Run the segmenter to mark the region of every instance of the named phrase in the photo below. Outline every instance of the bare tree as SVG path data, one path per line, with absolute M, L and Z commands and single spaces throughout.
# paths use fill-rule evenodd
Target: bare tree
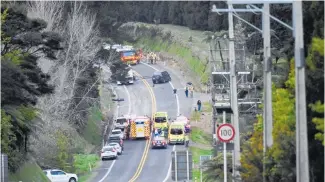
M 88 68 L 92 66 L 96 53 L 100 49 L 99 38 L 99 33 L 96 24 L 96 16 L 86 9 L 81 2 L 71 2 L 71 9 L 65 19 L 67 21 L 62 21 L 63 15 L 63 11 L 65 3 L 52 1 L 48 2 L 42 1 L 36 1 L 28 3 L 28 16 L 32 18 L 38 18 L 43 19 L 49 23 L 45 31 L 54 31 L 60 33 L 64 38 L 64 50 L 60 51 L 57 56 L 58 60 L 54 62 L 42 58 L 42 60 L 52 64 L 42 64 L 43 69 L 47 69 L 47 73 L 51 75 L 51 84 L 56 85 L 54 93 L 40 98 L 36 107 L 40 110 L 39 116 L 44 122 L 39 125 L 42 129 L 35 130 L 31 137 L 31 149 L 34 154 L 41 163 L 46 164 L 53 158 L 50 156 L 56 155 L 56 138 L 55 133 L 58 131 L 64 131 L 71 140 L 76 141 L 83 141 L 78 134 L 75 128 L 70 124 L 68 116 L 73 115 L 75 119 L 81 122 L 86 119 L 81 117 L 80 112 L 89 112 L 89 107 L 82 110 L 78 110 L 79 106 L 84 104 L 90 107 L 95 103 L 99 102 L 99 98 L 91 98 L 87 96 L 87 93 L 94 88 L 98 80 L 90 84 L 89 88 L 85 88 L 87 92 L 80 98 L 76 98 L 79 102 L 73 108 L 71 103 L 75 100 L 75 93 L 78 92 L 76 85 L 78 79 L 82 77 L 82 73 Z M 72 148 L 76 145 L 73 141 L 70 147 Z
M 47 27 L 43 30 L 46 31 L 56 31 L 58 27 L 59 27 L 62 20 L 62 11 L 64 6 L 63 2 L 59 1 L 34 1 L 32 2 L 28 2 L 28 11 L 27 16 L 31 18 L 40 18 L 46 21 L 47 23 Z

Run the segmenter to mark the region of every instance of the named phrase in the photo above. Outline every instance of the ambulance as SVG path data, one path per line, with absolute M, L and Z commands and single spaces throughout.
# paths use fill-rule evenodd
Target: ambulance
M 167 129 L 169 124 L 168 121 L 168 116 L 167 112 L 156 112 L 154 115 L 154 126 L 152 127 L 156 128 Z
M 183 122 L 172 122 L 169 127 L 168 134 L 168 143 L 171 144 L 185 144 L 185 135 L 184 128 L 185 126 Z

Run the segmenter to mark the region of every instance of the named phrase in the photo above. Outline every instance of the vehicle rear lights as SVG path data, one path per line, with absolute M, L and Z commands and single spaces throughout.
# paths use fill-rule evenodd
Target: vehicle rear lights
M 112 152 L 115 152 L 117 150 L 113 149 Z

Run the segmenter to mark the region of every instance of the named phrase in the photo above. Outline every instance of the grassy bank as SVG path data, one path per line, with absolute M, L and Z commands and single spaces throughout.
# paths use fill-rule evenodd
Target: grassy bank
M 211 134 L 205 133 L 204 131 L 197 127 L 192 127 L 191 135 L 190 137 L 191 141 L 195 142 L 196 143 L 208 145 L 212 143 L 212 139 Z
M 79 182 L 84 182 L 88 180 L 91 176 L 91 170 L 97 167 L 99 159 L 99 156 L 96 154 L 91 154 L 87 155 L 83 154 L 77 154 L 79 155 L 74 155 L 74 166 L 79 177 Z
M 26 182 L 24 181 L 32 182 L 36 182 L 40 181 L 45 182 L 50 182 L 50 181 L 45 175 L 40 167 L 35 163 L 26 163 L 14 174 L 10 174 L 9 176 L 9 180 L 12 182 L 16 182 L 21 181 Z
M 103 116 L 101 111 L 99 107 L 97 106 L 93 106 L 90 111 L 90 115 L 88 117 L 88 121 L 86 126 L 83 132 L 83 137 L 91 144 L 96 146 L 101 145 L 101 141 L 102 136 L 101 134 L 101 130 L 100 125 L 101 127 L 101 121 L 103 120 Z
M 143 49 L 152 51 L 157 52 L 164 52 L 176 57 L 177 57 L 181 60 L 184 60 L 186 65 L 190 68 L 193 73 L 199 77 L 199 81 L 205 84 L 208 80 L 208 72 L 206 71 L 207 67 L 207 61 L 205 60 L 201 60 L 197 57 L 193 55 L 192 51 L 188 48 L 184 47 L 180 44 L 175 42 L 171 43 L 167 42 L 169 41 L 164 41 L 160 38 L 156 37 L 157 38 L 141 38 L 136 42 L 135 46 L 140 47 L 144 48 Z

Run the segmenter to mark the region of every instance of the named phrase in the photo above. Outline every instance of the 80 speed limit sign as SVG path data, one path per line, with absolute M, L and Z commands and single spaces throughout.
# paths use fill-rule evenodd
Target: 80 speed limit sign
M 232 140 L 233 140 L 234 136 L 235 136 L 235 132 L 234 127 L 230 124 L 223 124 L 219 126 L 217 130 L 217 136 L 220 141 L 224 142 L 228 142 Z

